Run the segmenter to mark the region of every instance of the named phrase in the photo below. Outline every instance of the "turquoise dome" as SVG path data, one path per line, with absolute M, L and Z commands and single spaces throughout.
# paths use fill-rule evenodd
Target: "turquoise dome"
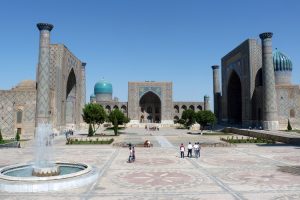
M 101 80 L 95 84 L 94 89 L 94 93 L 95 95 L 100 94 L 112 94 L 112 84 L 104 80 Z
M 89 98 L 95 98 L 97 97 L 93 94 L 89 96 L 91 97 Z
M 289 57 L 284 54 L 276 49 L 275 50 L 273 53 L 273 62 L 274 70 L 277 71 L 292 71 L 292 63 Z

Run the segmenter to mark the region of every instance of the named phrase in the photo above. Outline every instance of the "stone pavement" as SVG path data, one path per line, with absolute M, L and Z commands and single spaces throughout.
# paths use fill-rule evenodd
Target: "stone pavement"
M 278 200 L 285 199 L 300 199 L 300 147 L 283 145 L 260 145 L 250 144 L 233 147 L 201 147 L 201 159 L 189 158 L 181 159 L 179 153 L 179 145 L 182 141 L 186 147 L 188 142 L 218 141 L 219 136 L 186 135 L 186 130 L 164 129 L 150 133 L 142 129 L 132 129 L 125 130 L 126 133 L 119 136 L 118 141 L 138 143 L 148 139 L 154 144 L 154 148 L 136 148 L 136 163 L 127 163 L 129 152 L 127 148 L 114 147 L 110 145 L 74 145 L 70 146 L 64 145 L 64 136 L 56 139 L 55 159 L 64 161 L 88 163 L 99 168 L 99 177 L 97 182 L 92 185 L 81 188 L 56 192 L 21 194 L 0 192 L 0 199 L 20 199 L 24 200 L 45 199 L 54 199 L 58 200 L 65 199 L 94 199 L 115 200 L 138 199 L 154 200 L 184 199 L 257 199 L 274 199 Z M 0 149 L 0 166 L 27 162 L 33 160 L 34 148 L 28 144 L 22 149 Z

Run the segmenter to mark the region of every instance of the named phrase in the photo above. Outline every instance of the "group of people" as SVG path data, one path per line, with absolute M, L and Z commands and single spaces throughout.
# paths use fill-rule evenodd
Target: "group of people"
M 159 127 L 157 126 L 155 126 L 145 125 L 145 129 L 148 130 L 153 131 L 157 131 L 155 130 L 159 131 Z
M 70 130 L 66 130 L 65 133 L 66 139 L 70 138 L 68 137 L 71 136 L 75 133 L 74 132 L 71 128 Z
M 193 150 L 194 148 L 194 152 L 195 158 L 199 158 L 200 157 L 200 153 L 201 147 L 199 142 L 196 142 L 193 146 L 191 143 L 190 141 L 187 147 L 188 151 L 187 157 L 190 157 L 191 159 Z M 184 147 L 183 143 L 181 143 L 180 148 L 180 154 L 181 158 L 184 158 L 185 156 L 185 145 Z

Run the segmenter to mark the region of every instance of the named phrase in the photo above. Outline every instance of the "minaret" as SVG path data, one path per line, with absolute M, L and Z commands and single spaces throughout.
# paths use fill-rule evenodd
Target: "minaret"
M 81 71 L 82 75 L 81 73 L 82 77 L 82 90 L 81 94 L 83 98 L 82 99 L 82 109 L 86 103 L 86 69 L 85 71 L 86 64 L 84 61 L 82 64 Z
M 213 92 L 214 98 L 213 96 L 214 100 L 214 113 L 218 120 L 219 116 L 219 100 L 221 92 L 220 89 L 220 85 L 219 72 L 219 68 L 221 68 L 217 65 L 213 65 L 212 67 L 213 73 Z
M 267 32 L 259 35 L 262 41 L 262 68 L 263 90 L 263 126 L 264 130 L 278 130 L 279 126 L 278 119 L 277 106 L 276 95 L 275 84 L 274 69 L 273 65 L 272 48 L 272 39 L 273 33 L 269 32 Z
M 50 85 L 49 81 L 50 74 L 49 76 L 50 68 L 50 32 L 53 28 L 53 24 L 42 23 L 38 23 L 37 26 L 40 32 L 39 51 L 39 55 L 37 75 L 37 84 L 36 107 L 36 126 L 38 126 L 38 124 L 45 123 L 50 123 Z
M 81 77 L 82 81 L 81 90 L 81 106 L 80 104 L 81 115 L 83 114 L 83 109 L 86 103 L 86 70 L 85 72 L 86 63 L 84 62 L 82 62 L 81 69 Z M 83 118 L 81 117 L 80 118 L 80 123 L 84 122 L 83 121 Z
M 204 98 L 204 110 L 210 110 L 209 100 L 209 96 L 205 95 Z

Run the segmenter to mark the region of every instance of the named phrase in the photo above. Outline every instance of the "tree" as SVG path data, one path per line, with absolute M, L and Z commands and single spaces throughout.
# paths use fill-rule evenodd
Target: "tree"
M 18 131 L 16 133 L 15 139 L 16 141 L 20 141 L 20 135 Z
M 101 105 L 92 103 L 87 103 L 83 109 L 83 113 L 82 115 L 83 119 L 86 123 L 91 124 L 92 130 L 93 131 L 92 136 L 96 132 L 102 123 L 104 123 L 107 117 L 107 115 L 105 111 Z M 97 124 L 97 128 L 96 126 Z
M 288 121 L 287 130 L 290 131 L 292 130 L 292 127 L 290 123 L 289 118 Z
M 195 123 L 196 119 L 195 111 L 190 109 L 183 111 L 182 115 L 181 117 L 182 121 L 178 120 L 180 121 L 179 123 L 184 121 L 184 125 L 187 127 L 188 127 Z
M 92 127 L 91 123 L 90 125 L 89 123 L 88 136 L 88 137 L 92 137 L 94 133 Z
M 129 118 L 126 117 L 123 112 L 118 109 L 114 109 L 109 115 L 108 118 L 110 122 L 114 125 L 114 132 L 116 136 L 118 133 L 118 125 L 123 125 L 121 124 L 127 123 L 129 122 Z
M 216 122 L 216 118 L 214 114 L 213 112 L 212 114 L 212 112 L 208 110 L 203 110 L 205 111 L 198 111 L 195 115 L 197 116 L 195 117 L 198 124 L 199 123 L 201 126 L 201 130 L 203 130 L 203 128 L 209 124 L 211 124 L 211 125 L 215 123 Z

